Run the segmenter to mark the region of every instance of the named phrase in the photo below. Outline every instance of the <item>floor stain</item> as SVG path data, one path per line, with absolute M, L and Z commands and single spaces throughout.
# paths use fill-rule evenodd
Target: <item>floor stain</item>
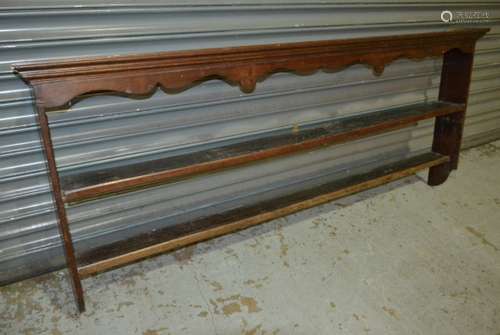
M 182 265 L 187 265 L 191 260 L 195 250 L 196 246 L 190 246 L 180 249 L 173 253 L 173 255 L 177 262 Z
M 251 287 L 258 289 L 263 287 L 265 283 L 269 280 L 269 276 L 266 276 L 261 278 L 255 279 L 256 280 L 251 279 L 244 281 L 244 284 Z
M 245 320 L 243 323 L 245 327 L 241 330 L 241 334 L 244 335 L 259 335 L 257 334 L 264 335 L 268 335 L 266 334 L 273 335 L 277 335 L 281 332 L 279 328 L 272 331 L 267 331 L 263 328 L 262 324 L 260 324 L 248 330 L 246 328 L 248 324 Z
M 117 307 L 117 311 L 120 312 L 122 307 L 124 307 L 129 306 L 134 304 L 135 303 L 128 301 L 130 302 L 120 302 Z
M 449 296 L 453 298 L 463 299 L 463 303 L 467 303 L 469 296 L 469 291 L 466 287 L 463 291 L 459 291 L 450 293 Z
M 258 308 L 256 300 L 252 298 L 248 297 L 241 297 L 240 299 L 240 303 L 245 306 L 246 306 L 249 313 L 255 313 L 261 311 L 261 310 L 262 309 Z
M 241 313 L 246 309 L 246 313 L 256 313 L 261 311 L 261 308 L 258 307 L 257 302 L 254 298 L 238 295 L 233 295 L 226 298 L 217 298 L 214 302 L 213 298 L 209 301 L 214 308 L 214 314 L 224 314 L 225 316 L 229 316 L 236 313 Z
M 15 306 L 13 310 L 15 312 L 8 315 L 2 315 L 2 319 L 15 321 L 19 323 L 24 321 L 28 316 L 38 314 L 43 311 L 43 307 L 35 294 L 40 291 L 50 292 L 55 290 L 59 293 L 62 289 L 60 281 L 66 278 L 60 278 L 54 274 L 50 274 L 48 275 L 36 278 L 32 281 L 28 280 L 19 282 L 8 286 L 2 287 L 0 292 L 3 300 L 6 305 Z M 60 302 L 51 301 L 56 309 L 61 309 L 62 307 Z
M 193 308 L 201 308 L 204 306 L 197 304 L 190 304 L 189 306 Z
M 262 325 L 259 325 L 249 330 L 244 333 L 246 335 L 256 335 L 258 331 L 262 328 Z
M 495 157 L 497 152 L 500 148 L 495 145 L 491 144 L 486 144 L 476 148 L 476 149 L 479 153 L 479 156 L 482 157 Z
M 228 304 L 223 306 L 222 309 L 223 312 L 225 316 L 228 316 L 232 314 L 241 312 L 241 307 L 239 303 L 237 302 L 232 302 Z
M 283 265 L 288 268 L 289 266 L 289 264 L 286 258 L 288 254 L 289 247 L 287 243 L 285 243 L 285 239 L 282 229 L 283 231 L 283 227 L 281 226 L 279 226 L 276 232 L 277 236 L 278 234 L 280 245 L 280 257 L 283 261 Z
M 323 217 L 320 217 L 313 219 L 312 222 L 313 225 L 312 228 L 315 229 L 319 228 L 322 225 L 324 225 L 328 223 L 328 219 Z
M 337 227 L 333 226 L 331 229 L 330 233 L 329 231 L 329 236 L 333 238 L 336 238 L 337 234 Z
M 144 334 L 142 335 L 159 335 L 163 334 L 160 332 L 168 330 L 168 328 L 160 328 L 158 329 L 148 329 L 142 333 Z
M 400 319 L 399 314 L 395 309 L 385 306 L 383 306 L 382 309 L 391 316 L 398 320 Z
M 213 291 L 218 292 L 216 291 L 221 291 L 223 290 L 223 286 L 218 282 L 217 281 L 213 281 L 209 282 L 209 283 L 211 287 L 212 286 Z
M 234 250 L 230 248 L 226 248 L 224 252 L 224 253 L 228 255 L 228 256 L 224 258 L 228 259 L 232 257 L 233 258 L 239 259 L 239 258 L 238 254 Z
M 470 233 L 480 239 L 482 244 L 492 247 L 495 251 L 499 251 L 499 248 L 495 245 L 487 240 L 484 235 L 484 234 L 471 227 L 466 227 L 465 229 Z
M 177 304 L 175 302 L 175 301 L 171 303 L 166 303 L 158 304 L 157 306 L 158 308 L 162 308 L 173 309 L 178 308 Z

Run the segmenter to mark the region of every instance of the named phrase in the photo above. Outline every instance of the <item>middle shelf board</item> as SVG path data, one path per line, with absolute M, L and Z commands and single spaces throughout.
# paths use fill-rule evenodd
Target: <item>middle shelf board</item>
M 348 117 L 340 118 L 299 129 L 292 127 L 285 133 L 240 142 L 233 144 L 196 152 L 96 171 L 92 171 L 78 174 L 61 175 L 61 184 L 64 191 L 64 199 L 66 203 L 76 203 L 86 201 L 113 194 L 122 193 L 146 187 L 167 183 L 177 179 L 250 163 L 274 157 L 281 156 L 365 137 L 409 126 L 421 120 L 463 111 L 464 105 L 437 101 L 435 102 L 421 103 Z

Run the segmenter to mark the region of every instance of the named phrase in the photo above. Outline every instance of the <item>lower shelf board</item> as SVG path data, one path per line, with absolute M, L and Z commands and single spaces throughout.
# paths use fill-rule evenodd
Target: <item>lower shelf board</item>
M 79 269 L 79 275 L 83 278 L 185 246 L 240 230 L 322 204 L 352 194 L 390 182 L 416 173 L 421 170 L 445 163 L 449 161 L 449 157 L 430 152 L 417 155 L 389 164 L 377 168 L 367 173 L 353 175 L 309 189 L 290 194 L 271 200 L 193 221 L 179 224 L 95 249 L 78 257 Z

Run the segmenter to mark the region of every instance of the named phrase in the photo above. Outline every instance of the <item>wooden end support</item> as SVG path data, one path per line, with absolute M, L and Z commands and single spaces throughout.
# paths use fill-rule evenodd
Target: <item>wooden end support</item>
M 429 171 L 428 184 L 432 186 L 442 184 L 448 177 L 451 171 L 457 168 L 464 124 L 468 94 L 471 78 L 473 59 L 473 53 L 465 53 L 457 49 L 453 49 L 445 53 L 443 60 L 439 97 L 440 101 L 463 104 L 464 106 L 463 111 L 457 112 L 452 114 L 436 117 L 435 124 L 432 148 L 433 151 L 450 157 L 450 161 L 437 166 L 432 167 Z
M 58 225 L 60 233 L 62 237 L 66 261 L 78 310 L 80 313 L 85 311 L 85 307 L 83 291 L 80 277 L 78 271 L 73 243 L 61 190 L 60 183 L 60 179 L 56 165 L 55 158 L 47 116 L 43 107 L 37 105 L 37 112 L 40 128 L 41 138 L 47 161 L 47 165 L 52 189 L 54 202 L 58 219 Z

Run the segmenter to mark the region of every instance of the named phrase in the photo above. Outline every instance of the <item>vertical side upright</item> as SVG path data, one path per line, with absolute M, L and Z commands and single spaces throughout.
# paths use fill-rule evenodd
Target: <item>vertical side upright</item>
M 441 184 L 445 181 L 452 169 L 457 169 L 465 117 L 465 107 L 463 111 L 436 118 L 432 148 L 433 151 L 450 157 L 450 161 L 430 168 L 428 179 L 428 184 L 433 186 Z M 458 49 L 452 49 L 444 54 L 439 94 L 439 100 L 449 102 L 462 104 L 466 105 L 467 101 L 471 77 L 473 61 L 473 52 L 469 53 L 465 53 Z
M 62 237 L 66 261 L 69 272 L 71 278 L 73 291 L 79 312 L 84 312 L 85 306 L 83 292 L 81 281 L 78 271 L 72 238 L 70 233 L 66 211 L 63 200 L 59 176 L 57 169 L 52 142 L 51 135 L 45 108 L 37 102 L 37 111 L 43 145 L 46 157 L 53 197 L 56 207 L 59 230 Z

